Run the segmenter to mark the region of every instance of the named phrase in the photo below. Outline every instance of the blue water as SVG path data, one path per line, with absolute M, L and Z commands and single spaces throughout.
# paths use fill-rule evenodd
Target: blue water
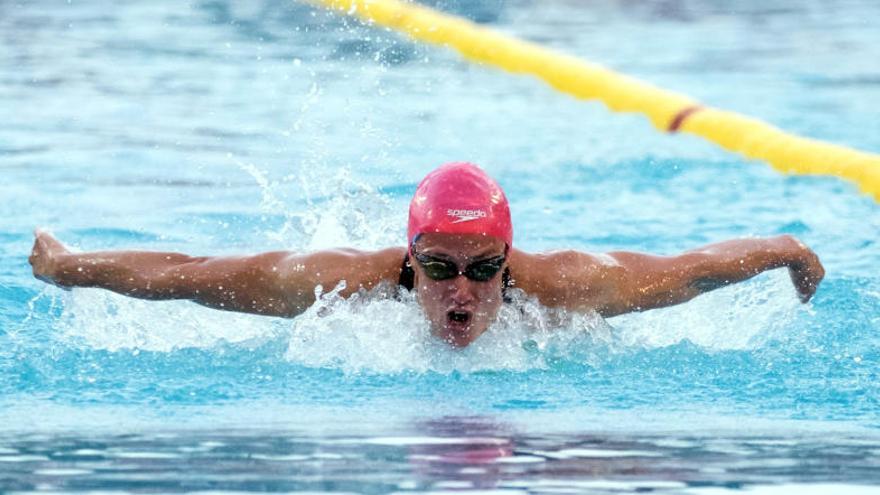
M 447 50 L 411 44 L 398 36 L 289 1 L 217 2 L 29 2 L 0 4 L 0 332 L 0 491 L 320 491 L 373 493 L 430 491 L 748 493 L 872 492 L 880 482 L 880 275 L 880 207 L 849 183 L 831 177 L 787 177 L 691 137 L 659 135 L 642 116 L 611 114 L 600 103 L 571 100 L 533 79 L 468 64 Z M 32 279 L 27 261 L 34 226 L 45 226 L 77 250 L 132 248 L 215 254 L 353 246 L 365 250 L 403 243 L 407 203 L 419 179 L 447 160 L 475 160 L 499 180 L 511 200 L 518 248 L 535 251 L 558 248 L 673 253 L 731 237 L 795 234 L 817 251 L 828 273 L 811 304 L 799 304 L 785 272 L 772 272 L 677 307 L 602 320 L 587 314 L 559 323 L 534 304 L 523 314 L 508 314 L 471 348 L 458 353 L 429 338 L 414 301 L 326 299 L 302 317 L 289 320 L 217 312 L 184 302 L 143 302 L 95 290 L 60 291 Z M 796 133 L 880 153 L 879 6 L 874 2 L 569 2 L 439 2 L 435 5 L 496 28 L 605 65 L 718 106 L 761 118 Z

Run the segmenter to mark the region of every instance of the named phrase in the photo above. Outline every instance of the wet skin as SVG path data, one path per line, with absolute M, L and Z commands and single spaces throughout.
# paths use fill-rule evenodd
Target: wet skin
M 465 347 L 482 335 L 494 320 L 502 304 L 502 274 L 507 264 L 489 281 L 475 281 L 461 275 L 445 280 L 434 280 L 427 276 L 423 267 L 413 259 L 411 263 L 415 274 L 415 286 L 418 300 L 430 322 L 433 335 L 456 347 Z M 505 254 L 505 242 L 499 239 L 478 235 L 428 234 L 419 237 L 413 248 L 415 252 L 454 262 L 462 270 L 471 263 L 500 256 Z

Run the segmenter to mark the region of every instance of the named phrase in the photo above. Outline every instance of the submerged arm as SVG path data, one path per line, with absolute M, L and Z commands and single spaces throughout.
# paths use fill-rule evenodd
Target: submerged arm
M 556 277 L 556 281 L 545 279 L 537 292 L 547 303 L 572 309 L 597 309 L 604 317 L 679 304 L 706 292 L 748 279 L 767 270 L 786 267 L 802 302 L 809 301 L 824 276 L 824 270 L 816 254 L 792 236 L 783 235 L 775 238 L 732 240 L 709 245 L 675 256 L 659 256 L 628 252 L 614 252 L 603 255 L 573 252 L 554 253 L 556 270 L 547 271 Z
M 133 297 L 152 300 L 185 299 L 218 309 L 287 317 L 297 316 L 315 301 L 314 288 L 321 284 L 328 291 L 345 279 L 347 285 L 342 295 L 347 296 L 361 288 L 369 289 L 385 280 L 396 280 L 399 270 L 400 248 L 369 253 L 347 250 L 334 250 L 302 255 L 280 251 L 247 256 L 195 257 L 182 254 L 138 251 L 117 251 L 82 253 L 71 253 L 62 244 L 47 233 L 38 230 L 30 259 L 35 277 L 63 288 L 82 287 L 98 287 Z

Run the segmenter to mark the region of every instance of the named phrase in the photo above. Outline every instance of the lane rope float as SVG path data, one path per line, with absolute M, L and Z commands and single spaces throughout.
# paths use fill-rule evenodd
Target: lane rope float
M 818 175 L 832 175 L 855 182 L 861 190 L 880 202 L 880 155 L 791 134 L 757 119 L 704 105 L 682 94 L 665 90 L 590 62 L 556 52 L 476 24 L 470 21 L 417 4 L 394 0 L 303 0 L 308 3 L 359 18 L 367 23 L 382 26 L 404 34 L 415 40 L 453 48 L 468 60 L 498 67 L 517 74 L 530 74 L 538 77 L 557 90 L 579 98 L 601 100 L 611 111 L 643 113 L 658 130 L 671 133 L 685 132 L 699 136 L 746 158 L 764 161 L 780 172 L 791 174 Z

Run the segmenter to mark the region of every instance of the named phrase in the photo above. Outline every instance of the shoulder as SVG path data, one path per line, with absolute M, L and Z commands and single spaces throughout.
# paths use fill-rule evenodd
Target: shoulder
M 511 251 L 509 265 L 514 285 L 527 293 L 537 296 L 542 303 L 552 306 L 572 306 L 574 298 L 582 302 L 591 301 L 604 292 L 606 281 L 614 278 L 616 272 L 622 268 L 615 258 L 609 255 L 584 252 L 572 250 L 562 250 L 539 253 L 529 253 L 515 249 Z
M 515 249 L 511 249 L 509 264 L 512 271 L 526 277 L 538 277 L 567 278 L 569 274 L 580 273 L 598 273 L 603 270 L 612 269 L 619 265 L 618 261 L 612 256 L 606 254 L 585 252 L 572 250 L 559 250 L 540 253 L 530 253 Z
M 407 249 L 403 247 L 392 247 L 374 251 L 353 251 L 352 256 L 359 258 L 370 270 L 377 270 L 384 273 L 392 273 L 394 279 L 398 276 L 405 259 L 407 253 Z
M 348 272 L 360 272 L 365 274 L 374 273 L 398 272 L 404 260 L 407 250 L 401 246 L 372 251 L 368 251 L 346 248 L 332 249 L 315 252 L 298 257 L 306 264 L 322 266 L 329 270 L 340 270 Z
M 345 248 L 324 250 L 305 254 L 289 253 L 284 262 L 282 271 L 285 278 L 312 287 L 316 285 L 333 286 L 340 280 L 346 280 L 350 288 L 370 288 L 384 281 L 397 282 L 407 249 L 400 246 L 372 251 L 365 251 Z

